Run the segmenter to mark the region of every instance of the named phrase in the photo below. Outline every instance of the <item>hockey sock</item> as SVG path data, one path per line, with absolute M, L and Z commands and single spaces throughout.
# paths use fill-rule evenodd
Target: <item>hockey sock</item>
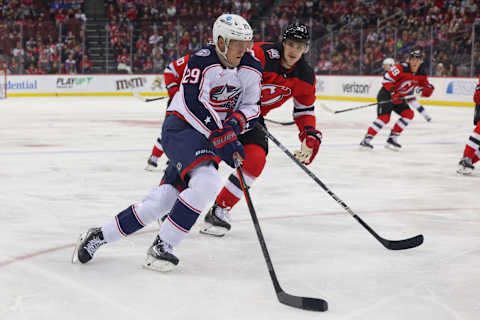
M 466 145 L 464 152 L 464 156 L 466 156 L 472 159 L 477 155 L 475 155 L 480 149 L 480 120 L 469 138 Z
M 114 242 L 135 232 L 169 212 L 175 202 L 179 192 L 172 185 L 162 185 L 151 190 L 147 196 L 140 202 L 134 204 L 112 218 L 101 228 L 105 239 L 108 242 Z
M 397 121 L 394 126 L 392 130 L 392 133 L 400 134 L 409 124 L 413 118 L 414 114 L 412 109 L 406 109 L 400 114 L 401 116 Z
M 377 119 L 373 121 L 372 125 L 368 128 L 367 134 L 373 137 L 388 123 L 390 119 L 390 115 L 386 114 L 385 115 L 381 115 L 377 117 Z
M 213 200 L 221 186 L 221 179 L 219 173 L 213 165 L 198 167 L 192 170 L 190 180 L 187 188 L 180 193 L 167 219 L 162 223 L 159 234 L 161 239 L 173 247 L 177 246 L 185 237 L 195 223 L 202 211 L 209 202 Z
M 472 160 L 472 164 L 474 164 L 479 161 L 480 152 L 477 151 L 475 154 L 474 158 Z
M 250 144 L 245 146 L 244 151 L 245 149 L 246 158 L 243 163 L 242 171 L 244 175 L 247 186 L 250 187 L 253 183 L 260 175 L 264 168 L 266 161 L 266 155 L 264 149 L 258 145 Z M 216 199 L 215 203 L 223 208 L 231 208 L 243 197 L 243 193 L 239 179 L 236 172 L 230 175 L 227 182 Z
M 163 154 L 163 148 L 161 144 L 161 140 L 159 136 L 156 141 L 153 147 L 151 155 L 157 158 L 160 158 Z
M 414 100 L 410 102 L 410 105 L 414 107 L 423 117 L 428 118 L 429 118 L 429 116 L 426 111 L 426 110 L 418 101 Z

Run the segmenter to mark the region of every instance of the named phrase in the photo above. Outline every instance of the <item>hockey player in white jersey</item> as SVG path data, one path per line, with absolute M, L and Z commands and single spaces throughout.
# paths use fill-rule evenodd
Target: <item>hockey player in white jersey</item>
M 257 121 L 260 114 L 260 84 L 263 70 L 260 62 L 246 52 L 251 48 L 253 32 L 247 21 L 240 16 L 232 14 L 223 14 L 215 22 L 213 28 L 214 45 L 201 49 L 191 56 L 184 74 L 179 92 L 175 96 L 167 110 L 167 115 L 162 128 L 162 146 L 170 161 L 159 187 L 152 190 L 143 201 L 134 204 L 118 214 L 100 228 L 92 228 L 81 235 L 74 251 L 73 262 L 85 263 L 91 260 L 96 250 L 106 243 L 112 242 L 135 232 L 169 212 L 149 250 L 143 267 L 159 271 L 169 271 L 178 264 L 179 260 L 172 252 L 186 236 L 207 204 L 213 201 L 222 186 L 222 182 L 218 172 L 218 163 L 222 160 L 230 166 L 235 167 L 234 157 L 245 158 L 242 144 L 237 140 L 237 136 L 253 127 Z

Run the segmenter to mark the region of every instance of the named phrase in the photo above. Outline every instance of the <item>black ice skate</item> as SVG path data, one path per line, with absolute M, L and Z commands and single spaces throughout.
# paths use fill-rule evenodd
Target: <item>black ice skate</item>
M 160 239 L 159 235 L 157 235 L 153 243 L 147 252 L 147 256 L 143 267 L 151 270 L 163 272 L 167 272 L 173 270 L 179 262 L 179 260 L 176 256 L 171 253 L 173 248 L 171 246 Z
M 360 149 L 367 150 L 373 150 L 374 146 L 370 143 L 373 138 L 373 136 L 371 135 L 366 135 L 362 140 L 360 143 Z
M 83 264 L 91 260 L 99 247 L 106 243 L 104 239 L 103 234 L 100 228 L 91 228 L 86 232 L 81 234 L 76 244 L 72 257 L 72 263 L 76 263 L 79 262 Z
M 157 168 L 158 164 L 157 163 L 153 158 L 153 156 L 150 156 L 147 161 L 147 166 L 145 168 L 146 171 L 153 171 Z
M 427 122 L 431 122 L 432 118 L 432 117 L 425 113 L 424 115 L 423 113 L 423 116 Z
M 207 213 L 204 219 L 205 223 L 204 227 L 200 231 L 200 233 L 220 237 L 225 235 L 231 228 L 230 220 L 231 221 L 229 210 L 226 208 L 221 208 L 215 203 Z
M 463 157 L 460 161 L 459 164 L 459 168 L 457 169 L 457 173 L 460 174 L 465 175 L 469 175 L 473 172 L 474 168 L 473 164 L 471 159 L 467 157 Z
M 401 147 L 402 147 L 398 142 L 397 140 L 399 135 L 398 133 L 394 133 L 392 132 L 387 140 L 385 147 L 391 150 L 396 151 L 400 151 Z

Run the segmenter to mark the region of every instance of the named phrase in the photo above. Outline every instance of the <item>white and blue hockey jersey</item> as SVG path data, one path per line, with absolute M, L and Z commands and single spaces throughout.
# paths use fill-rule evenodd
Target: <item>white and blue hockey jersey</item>
M 260 99 L 262 72 L 262 66 L 260 62 L 247 53 L 242 58 L 239 66 L 235 68 L 227 68 L 223 67 L 215 51 L 215 46 L 208 46 L 191 55 L 188 64 L 184 72 L 179 92 L 174 97 L 166 112 L 177 112 L 194 128 L 208 138 L 213 131 L 223 127 L 222 123 L 229 112 L 240 111 L 247 119 L 246 130 L 253 127 L 260 115 Z

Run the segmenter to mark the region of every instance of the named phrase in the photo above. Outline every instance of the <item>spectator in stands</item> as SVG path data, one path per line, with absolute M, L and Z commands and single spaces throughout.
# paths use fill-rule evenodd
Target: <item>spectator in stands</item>
M 156 73 L 162 73 L 165 68 L 165 61 L 162 54 L 161 53 L 157 51 L 155 55 L 153 55 L 153 72 Z
M 122 52 L 117 58 L 118 65 L 117 66 L 117 70 L 121 72 L 122 73 L 132 73 L 132 70 L 130 64 L 130 57 L 128 53 L 126 48 L 124 48 L 123 47 Z
M 16 58 L 17 62 L 21 60 L 19 59 L 25 55 L 25 52 L 23 48 L 22 47 L 22 43 L 19 41 L 16 46 L 12 51 L 12 56 Z
M 443 63 L 439 62 L 435 67 L 434 76 L 443 77 L 447 76 L 446 75 L 446 71 L 444 66 Z
M 65 61 L 64 64 L 65 68 L 65 72 L 69 74 L 77 74 L 76 61 L 71 53 Z
M 48 74 L 57 74 L 61 73 L 61 69 L 59 65 L 59 61 L 57 60 L 51 63 L 50 67 L 47 71 Z
M 49 49 L 44 47 L 43 44 L 40 48 L 39 46 L 38 63 L 38 67 L 39 65 L 42 70 L 49 70 L 50 66 L 49 55 Z
M 8 73 L 11 74 L 17 74 L 21 73 L 20 71 L 20 67 L 19 63 L 20 59 L 18 59 L 18 62 L 16 57 L 11 57 L 10 63 L 8 65 Z
M 85 53 L 79 63 L 79 72 L 84 73 L 91 73 L 92 71 L 92 63 L 88 57 Z
M 147 56 L 146 60 L 143 64 L 143 73 L 153 73 L 153 62 L 151 56 Z
M 162 36 L 159 34 L 157 29 L 155 29 L 153 34 L 149 37 L 149 41 L 148 42 L 152 47 L 155 46 L 161 41 L 163 42 L 163 36 Z
M 332 64 L 326 57 L 324 53 L 321 53 L 319 58 L 318 62 L 315 67 L 314 70 L 316 74 L 329 74 Z

